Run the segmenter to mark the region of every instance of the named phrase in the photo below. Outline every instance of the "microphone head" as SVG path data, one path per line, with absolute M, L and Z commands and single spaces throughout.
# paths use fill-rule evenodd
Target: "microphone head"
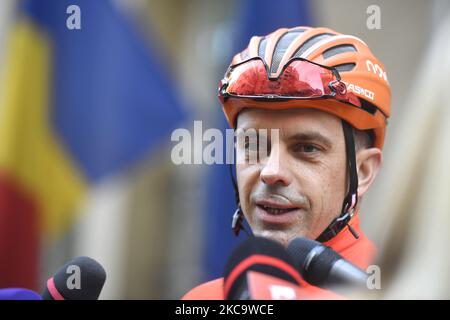
M 82 256 L 74 259 L 68 262 L 58 270 L 52 278 L 48 279 L 46 287 L 42 294 L 43 300 L 97 300 L 105 282 L 106 278 L 106 273 L 103 267 L 96 261 L 91 258 Z
M 33 291 L 28 289 L 18 288 L 6 288 L 4 289 L 0 289 L 0 300 L 42 300 L 41 296 L 37 293 Z
M 333 265 L 336 261 L 342 258 L 337 252 L 319 242 L 305 238 L 296 238 L 290 242 L 287 248 L 287 251 L 293 259 L 296 268 L 307 282 L 316 286 L 323 286 L 326 279 L 327 279 Z
M 225 267 L 224 278 L 225 299 L 242 299 L 243 288 L 247 286 L 247 279 L 246 275 L 248 271 L 254 271 L 275 277 L 300 286 L 298 273 L 295 269 L 293 261 L 282 245 L 266 238 L 258 237 L 250 237 L 238 245 L 231 255 Z

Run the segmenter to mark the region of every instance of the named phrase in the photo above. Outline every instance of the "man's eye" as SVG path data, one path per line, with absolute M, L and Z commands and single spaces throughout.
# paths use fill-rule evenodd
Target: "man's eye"
M 296 146 L 295 149 L 298 152 L 309 153 L 313 153 L 321 150 L 313 144 L 300 144 Z

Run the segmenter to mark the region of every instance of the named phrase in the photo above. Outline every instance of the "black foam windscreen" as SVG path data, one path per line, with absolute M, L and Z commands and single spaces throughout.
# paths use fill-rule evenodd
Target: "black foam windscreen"
M 342 258 L 338 253 L 328 247 L 324 246 L 319 242 L 304 238 L 296 238 L 289 243 L 287 250 L 291 257 L 293 258 L 296 268 L 304 278 L 307 281 L 312 284 L 320 286 L 327 278 L 334 263 L 338 260 Z M 320 249 L 312 258 L 311 254 L 315 248 Z
M 310 283 L 320 287 L 325 285 L 328 278 L 331 270 L 335 262 L 341 258 L 341 256 L 333 250 L 327 247 L 326 249 L 319 254 L 316 258 L 311 260 L 308 270 L 303 275 L 305 280 Z
M 66 300 L 96 300 L 99 296 L 106 279 L 106 273 L 103 267 L 98 262 L 91 258 L 82 256 L 83 257 L 78 257 L 68 262 L 57 271 L 53 277 L 54 286 L 59 294 Z M 54 300 L 55 298 L 47 284 L 42 296 L 45 299 Z
M 237 278 L 233 282 L 227 295 L 226 299 L 235 299 L 239 298 L 240 293 L 247 284 L 247 280 L 246 273 L 249 271 L 255 271 L 294 283 L 294 284 L 299 285 L 298 281 L 288 272 L 282 268 L 271 265 L 266 263 L 264 257 L 274 258 L 289 265 L 295 270 L 294 262 L 282 245 L 266 238 L 258 237 L 250 237 L 237 246 L 232 253 L 225 267 L 224 278 L 224 282 L 227 283 L 230 275 L 244 260 L 251 257 L 255 258 L 252 264 L 242 270 Z
M 314 248 L 321 245 L 322 244 L 316 241 L 303 238 L 296 238 L 290 242 L 287 248 L 288 253 L 289 253 L 294 260 L 294 262 L 297 266 L 300 262 L 304 262 L 311 251 Z

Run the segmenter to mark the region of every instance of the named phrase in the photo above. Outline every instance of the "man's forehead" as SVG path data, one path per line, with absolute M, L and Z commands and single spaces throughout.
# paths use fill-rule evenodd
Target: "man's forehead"
M 324 134 L 336 134 L 336 130 L 342 130 L 341 122 L 338 117 L 316 109 L 305 108 L 281 110 L 270 110 L 258 108 L 246 108 L 238 114 L 237 123 L 237 129 L 248 129 L 252 128 L 257 129 L 279 129 L 280 132 L 292 134 L 302 131 L 318 131 Z

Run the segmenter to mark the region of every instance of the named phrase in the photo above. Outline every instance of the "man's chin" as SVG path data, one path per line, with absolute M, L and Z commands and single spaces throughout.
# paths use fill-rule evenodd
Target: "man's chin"
M 254 234 L 256 236 L 267 238 L 277 242 L 281 244 L 285 247 L 287 247 L 290 242 L 297 237 L 301 237 L 302 235 L 293 234 L 288 232 L 285 231 L 287 230 L 261 230 L 259 231 L 255 231 Z

